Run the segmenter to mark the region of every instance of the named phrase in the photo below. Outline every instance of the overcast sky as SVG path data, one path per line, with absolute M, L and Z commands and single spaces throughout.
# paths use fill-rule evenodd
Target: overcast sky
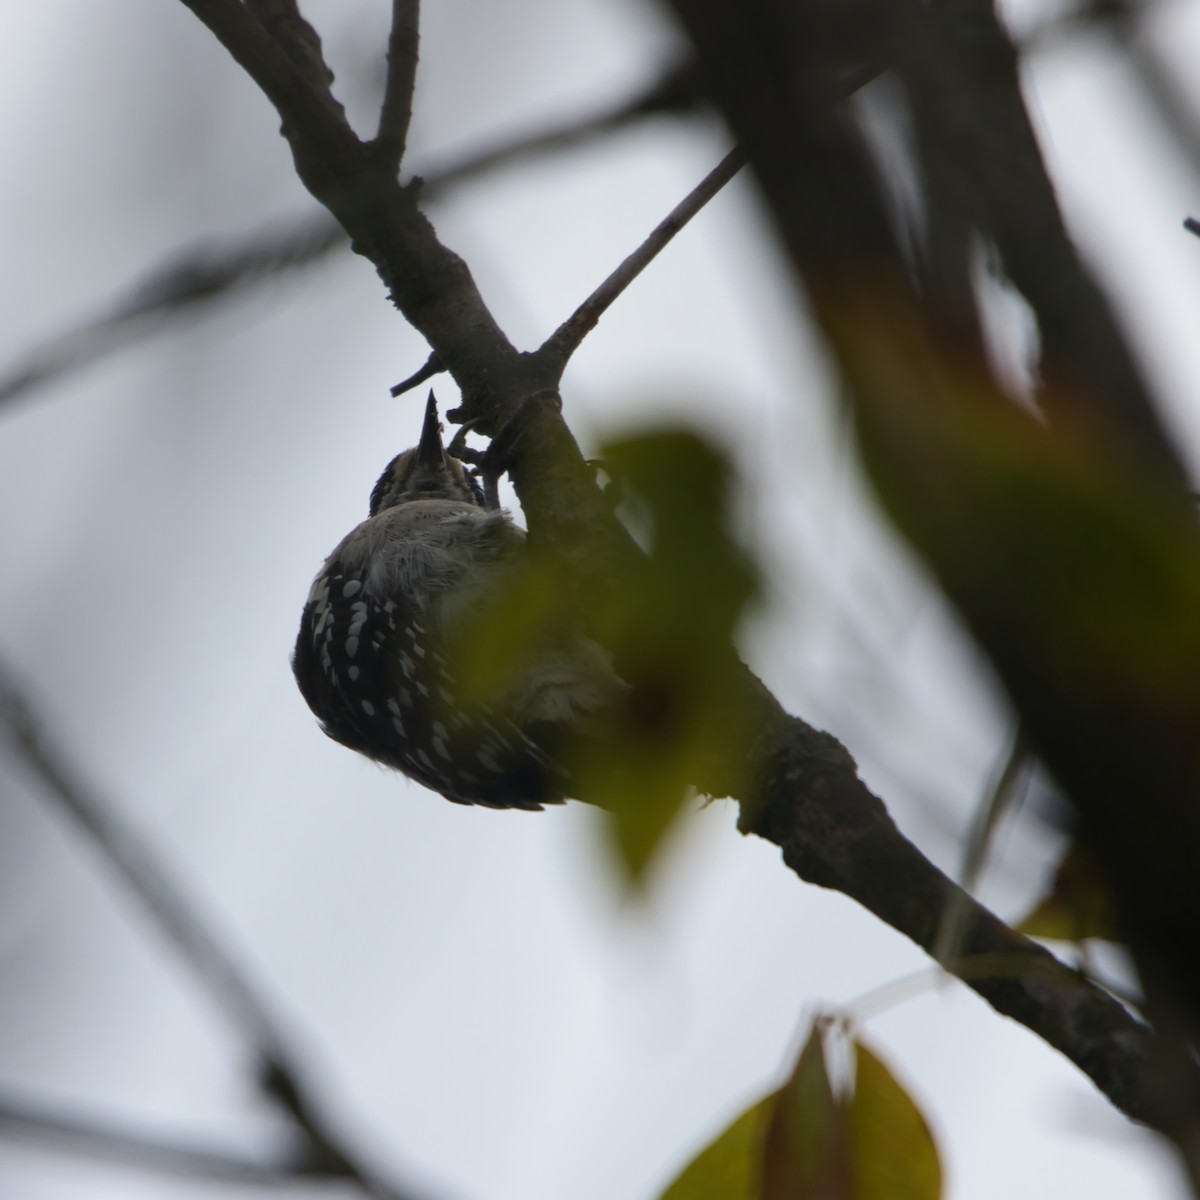
M 770 845 L 738 836 L 733 804 L 719 801 L 687 818 L 642 905 L 626 902 L 604 857 L 601 818 L 581 806 L 535 815 L 457 808 L 323 739 L 293 685 L 287 659 L 310 579 L 331 547 L 361 518 L 381 465 L 417 436 L 421 404 L 386 390 L 425 361 L 428 347 L 391 310 L 369 265 L 345 251 L 55 382 L 0 413 L 0 656 L 19 672 L 71 762 L 147 839 L 280 1017 L 341 1126 L 376 1159 L 438 1200 L 648 1200 L 731 1117 L 782 1079 L 806 1021 L 928 965 L 923 955 L 848 900 L 799 883 Z M 565 415 L 586 445 L 646 423 L 685 422 L 729 447 L 743 475 L 742 518 L 771 573 L 767 599 L 744 630 L 743 653 L 787 707 L 844 740 L 905 831 L 940 865 L 956 871 L 964 830 L 1013 732 L 1009 715 L 941 602 L 881 522 L 860 485 L 849 434 L 746 181 L 734 182 L 619 301 L 576 357 L 564 385 Z M 311 212 L 270 107 L 181 3 L 67 1 L 0 11 L 0 264 L 0 374 L 32 347 L 98 314 L 124 286 L 187 244 L 281 225 Z M 255 1095 L 244 1047 L 97 857 L 8 758 L 0 760 L 0 1094 L 250 1152 L 281 1132 Z M 922 1102 L 944 1155 L 950 1200 L 1176 1197 L 1184 1194 L 1169 1154 L 1115 1113 L 1068 1062 L 953 983 L 871 1018 L 863 1032 Z M 1200 190 L 1151 127 L 1117 55 L 1095 37 L 1036 59 L 1030 96 L 1070 220 L 1138 338 L 1188 454 L 1200 453 L 1195 318 L 1200 300 L 1200 244 L 1179 228 Z M 659 121 L 552 160 L 510 168 L 450 193 L 430 210 L 441 237 L 465 257 L 502 326 L 520 347 L 535 347 L 725 152 L 716 125 Z M 675 45 L 654 9 L 626 0 L 493 3 L 427 3 L 411 168 L 633 92 Z M 0 1137 L 0 1195 L 18 1200 L 149 1200 L 221 1193 Z M 325 36 L 351 116 L 366 130 L 378 86 L 387 4 L 330 0 L 304 7 Z M 1004 831 L 981 895 L 1005 917 L 1019 917 L 1044 884 L 1061 837 L 1033 814 Z M 1158 35 L 1182 64 L 1200 48 L 1195 6 L 1162 5 Z

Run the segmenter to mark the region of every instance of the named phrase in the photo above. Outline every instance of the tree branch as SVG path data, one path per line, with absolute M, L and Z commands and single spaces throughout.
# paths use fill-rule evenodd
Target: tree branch
M 410 122 L 418 61 L 419 39 L 419 0 L 392 0 L 392 23 L 387 52 L 387 74 L 378 130 L 374 145 L 397 172 L 404 156 Z
M 320 37 L 312 25 L 303 17 L 295 0 L 246 0 L 245 7 L 256 18 L 266 33 L 286 54 L 303 77 L 309 87 L 326 97 L 341 111 L 341 107 L 332 95 L 333 73 L 325 61 Z
M 69 332 L 57 334 L 29 353 L 0 380 L 0 406 L 71 370 L 79 369 L 161 327 L 171 317 L 228 295 L 236 289 L 272 278 L 281 272 L 308 265 L 346 244 L 346 232 L 325 208 L 297 219 L 284 229 L 242 235 L 225 242 L 178 249 L 107 305 L 102 315 Z M 510 163 L 583 144 L 598 135 L 618 131 L 639 118 L 688 109 L 695 101 L 695 73 L 684 67 L 670 70 L 637 95 L 617 105 L 604 108 L 577 121 L 525 131 L 434 165 L 419 174 L 421 198 L 429 202 L 450 188 Z M 430 377 L 426 374 L 415 381 L 412 387 Z
M 38 1138 L 80 1154 L 101 1157 L 179 1176 L 189 1176 L 223 1182 L 275 1186 L 300 1179 L 345 1178 L 338 1163 L 316 1159 L 306 1152 L 269 1162 L 124 1129 L 90 1117 L 34 1107 L 28 1103 L 0 1095 L 0 1134 Z
M 536 353 L 560 377 L 570 358 L 607 309 L 683 228 L 734 176 L 746 162 L 743 151 L 735 147 L 651 233 L 637 250 L 630 254 L 551 336 Z
M 115 871 L 236 1028 L 246 1038 L 260 1061 L 263 1090 L 287 1113 L 304 1136 L 307 1145 L 306 1160 L 325 1173 L 346 1177 L 380 1200 L 407 1200 L 410 1194 L 385 1182 L 347 1150 L 319 1113 L 290 1050 L 270 1013 L 227 953 L 196 916 L 195 911 L 140 836 L 74 774 L 61 753 L 51 745 L 41 724 L 6 669 L 0 666 L 0 731 L 6 732 L 18 756 L 51 799 L 75 822 Z
M 933 956 L 937 954 L 940 915 L 951 905 L 956 914 L 957 947 L 945 966 L 998 1012 L 1019 1022 L 1074 1062 L 1118 1108 L 1135 1119 L 1157 1127 L 1162 1121 L 1161 1105 L 1150 1082 L 1158 1044 L 1157 1037 L 1105 991 L 1073 971 L 1040 946 L 1011 929 L 953 883 L 897 831 L 882 803 L 861 782 L 847 753 L 832 739 L 789 717 L 792 728 L 775 737 L 779 747 L 768 769 L 769 779 L 759 807 L 744 806 L 739 827 L 781 846 L 785 862 L 806 881 L 847 894 Z M 993 957 L 1010 965 L 1004 973 L 978 975 L 971 964 Z
M 638 93 L 613 105 L 604 106 L 581 118 L 552 122 L 542 128 L 523 132 L 487 145 L 476 151 L 462 153 L 446 162 L 435 162 L 423 176 L 424 198 L 451 179 L 458 182 L 508 163 L 584 145 L 599 135 L 616 132 L 642 119 L 659 115 L 678 115 L 696 111 L 699 101 L 694 64 L 687 62 L 669 68 Z
M 303 81 L 236 0 L 183 0 L 220 40 L 277 107 L 301 180 L 349 233 L 355 250 L 373 262 L 397 306 L 440 356 L 461 387 L 466 407 L 478 407 L 484 433 L 494 432 L 519 405 L 521 397 L 547 386 L 526 359 L 518 356 L 484 304 L 465 262 L 441 245 L 427 219 L 418 211 L 413 190 L 401 187 L 387 164 L 380 164 L 347 125 L 342 115 L 303 86 Z
M 923 79 L 950 100 L 942 104 L 938 133 L 945 145 L 958 148 L 959 185 L 965 187 L 982 232 L 992 240 L 1003 261 L 1006 273 L 1038 315 L 1045 385 L 1041 393 L 1051 419 L 1060 414 L 1070 419 L 1079 405 L 1100 416 L 1136 444 L 1156 472 L 1168 475 L 1183 491 L 1187 474 L 1164 428 L 1146 382 L 1105 295 L 1077 251 L 1065 225 L 1021 91 L 1017 55 L 991 0 L 939 0 L 930 6 L 904 0 L 914 38 L 907 47 L 923 68 L 911 74 L 912 85 Z
M 225 245 L 193 247 L 178 251 L 125 290 L 122 297 L 110 303 L 105 313 L 74 330 L 54 337 L 30 353 L 0 383 L 0 405 L 13 401 L 29 390 L 71 370 L 78 369 L 164 325 L 171 318 L 287 270 L 309 264 L 345 242 L 345 233 L 324 210 L 315 215 L 309 214 L 281 233 L 260 232 Z
M 396 398 L 443 372 L 445 368 L 436 352 L 431 353 L 423 366 L 414 373 L 389 389 L 391 397 Z

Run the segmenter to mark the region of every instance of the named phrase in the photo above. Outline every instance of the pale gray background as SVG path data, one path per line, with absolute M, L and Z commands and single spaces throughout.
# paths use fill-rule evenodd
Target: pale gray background
M 265 287 L 0 412 L 0 653 L 19 669 L 77 765 L 152 841 L 301 1044 L 336 1119 L 368 1150 L 437 1197 L 465 1200 L 647 1199 L 737 1110 L 780 1080 L 807 1017 L 924 967 L 925 957 L 846 899 L 798 883 L 771 846 L 736 835 L 734 806 L 720 801 L 687 820 L 642 910 L 626 906 L 600 853 L 599 817 L 579 806 L 534 816 L 456 808 L 323 739 L 293 686 L 286 661 L 309 580 L 326 552 L 360 517 L 381 464 L 416 436 L 420 400 L 389 401 L 386 388 L 422 363 L 427 349 L 390 309 L 367 263 L 344 253 L 325 266 Z M 947 869 L 956 869 L 964 830 L 1011 732 L 1009 718 L 950 617 L 863 496 L 850 440 L 745 181 L 720 196 L 603 320 L 574 361 L 564 388 L 567 416 L 585 443 L 670 415 L 721 439 L 747 476 L 743 513 L 773 573 L 769 596 L 744 636 L 745 656 L 788 706 L 844 739 L 907 833 Z M 0 10 L 1 364 L 82 319 L 179 245 L 308 211 L 273 110 L 181 3 L 70 0 Z M 0 760 L 0 1087 L 38 1099 L 248 1149 L 278 1133 L 248 1084 L 241 1047 L 97 858 L 7 759 Z M 951 983 L 872 1018 L 865 1032 L 921 1099 L 943 1151 L 951 1200 L 1172 1197 L 1183 1193 L 1169 1155 L 1117 1115 L 1067 1061 Z M 1196 404 L 1200 247 L 1179 225 L 1200 203 L 1197 181 L 1163 152 L 1105 43 L 1087 40 L 1035 63 L 1031 99 L 1075 234 L 1112 285 L 1192 456 L 1200 445 Z M 467 258 L 501 323 L 519 346 L 535 346 L 725 151 L 718 128 L 662 121 L 567 156 L 487 177 L 433 206 L 439 233 Z M 411 159 L 413 167 L 569 111 L 584 112 L 640 85 L 674 43 L 655 9 L 626 0 L 429 1 Z M 18 1200 L 218 1196 L 221 1192 L 0 1139 L 0 1195 Z M 330 0 L 309 4 L 360 129 L 368 128 L 388 5 Z M 1015 918 L 1038 892 L 1059 847 L 1058 835 L 1031 817 L 1004 831 L 983 897 Z M 1200 49 L 1195 5 L 1162 5 L 1160 31 L 1182 65 Z

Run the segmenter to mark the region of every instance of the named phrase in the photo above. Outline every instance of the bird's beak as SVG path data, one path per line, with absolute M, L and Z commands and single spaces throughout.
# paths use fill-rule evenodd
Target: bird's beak
M 445 467 L 445 452 L 441 436 L 439 417 L 435 395 L 431 390 L 429 394 L 421 437 L 417 447 L 416 461 L 426 467 L 433 469 Z

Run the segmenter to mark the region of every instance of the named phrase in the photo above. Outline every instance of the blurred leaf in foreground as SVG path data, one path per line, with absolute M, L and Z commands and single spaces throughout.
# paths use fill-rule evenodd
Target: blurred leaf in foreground
M 761 1194 L 761 1165 L 763 1138 L 774 1100 L 772 1095 L 747 1109 L 693 1160 L 662 1195 L 661 1200 L 756 1200 Z
M 1075 843 L 1069 848 L 1056 868 L 1050 891 L 1015 928 L 1030 937 L 1054 940 L 1079 942 L 1092 938 L 1115 942 L 1122 940 L 1117 935 L 1111 891 L 1102 873 L 1092 857 Z
M 647 556 L 638 575 L 622 593 L 583 599 L 588 625 L 613 653 L 618 671 L 631 686 L 607 746 L 578 763 L 580 776 L 614 815 L 614 845 L 631 878 L 638 880 L 697 778 L 710 773 L 706 766 L 716 757 L 730 761 L 744 758 L 744 744 L 752 732 L 730 701 L 737 662 L 732 646 L 739 619 L 758 589 L 758 571 L 732 533 L 729 510 L 733 479 L 729 463 L 715 448 L 690 433 L 667 431 L 610 443 L 603 451 L 604 461 L 635 508 Z
M 737 664 L 733 641 L 741 615 L 758 590 L 758 571 L 732 534 L 729 510 L 733 479 L 726 457 L 692 433 L 667 431 L 614 442 L 604 449 L 604 462 L 627 498 L 646 557 L 624 589 L 583 594 L 559 566 L 530 552 L 529 561 L 480 620 L 455 669 L 466 701 L 484 703 L 501 694 L 532 656 L 585 630 L 611 653 L 617 672 L 629 685 L 603 720 L 568 747 L 553 747 L 565 760 L 578 796 L 610 811 L 612 842 L 627 879 L 637 884 L 699 777 L 711 777 L 710 764 L 745 761 L 745 743 L 753 732 L 730 701 Z
M 855 1090 L 848 1110 L 854 1200 L 937 1200 L 942 1190 L 941 1166 L 934 1139 L 918 1106 L 880 1058 L 860 1041 L 855 1040 Z
M 791 1077 L 776 1096 L 764 1147 L 761 1200 L 854 1200 L 850 1133 L 844 1099 L 835 1095 L 826 1060 L 824 1037 L 829 1022 L 816 1020 Z
M 938 1152 L 929 1127 L 915 1102 L 879 1057 L 856 1038 L 849 1046 L 855 1061 L 853 1088 L 835 1086 L 828 1064 L 827 1043 L 838 1027 L 828 1018 L 816 1018 L 789 1081 L 781 1089 L 746 1110 L 684 1169 L 660 1200 L 938 1200 L 942 1193 L 942 1174 Z

